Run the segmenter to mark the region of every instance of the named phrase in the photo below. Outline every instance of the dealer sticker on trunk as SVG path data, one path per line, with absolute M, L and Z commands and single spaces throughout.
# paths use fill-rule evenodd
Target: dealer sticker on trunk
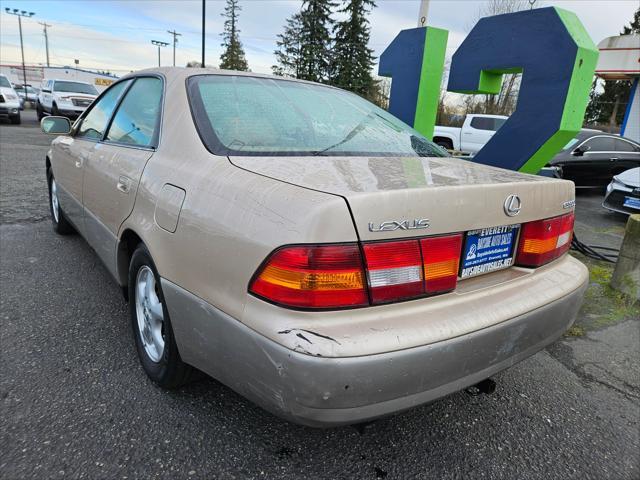
M 515 243 L 517 239 L 520 225 L 509 225 L 469 231 L 466 235 L 462 258 L 462 265 L 460 275 L 461 278 L 466 278 L 478 275 L 509 267 L 513 264 L 514 250 Z

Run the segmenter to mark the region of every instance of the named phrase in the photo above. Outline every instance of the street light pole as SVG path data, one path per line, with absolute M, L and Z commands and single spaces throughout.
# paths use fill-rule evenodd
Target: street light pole
M 38 22 L 39 24 L 43 26 L 44 30 L 45 43 L 46 51 L 46 63 L 48 68 L 50 65 L 49 53 L 49 49 L 48 36 L 47 27 L 51 27 L 53 25 L 48 24 L 45 22 Z
M 18 18 L 19 25 L 20 43 L 21 49 L 22 67 L 25 92 L 27 83 L 26 78 L 26 70 L 24 56 L 23 39 L 21 23 L 21 18 L 25 17 L 29 18 L 36 14 L 33 12 L 28 12 L 23 10 L 15 9 L 5 8 L 6 13 L 17 16 Z
M 161 65 L 160 59 L 161 61 L 160 54 L 160 48 L 165 46 L 169 45 L 169 43 L 155 40 L 151 40 L 151 42 L 152 44 L 157 46 L 158 48 L 158 67 L 162 66 Z
M 205 69 L 205 18 L 206 4 L 206 0 L 202 0 L 202 50 L 201 67 Z
M 176 50 L 177 36 L 181 36 L 181 34 L 176 32 L 175 30 L 173 31 L 166 31 L 169 33 L 172 35 L 173 35 L 173 65 L 175 68 L 175 56 Z
M 426 27 L 427 17 L 428 17 L 429 3 L 430 0 L 421 0 L 419 10 L 418 23 L 418 27 Z

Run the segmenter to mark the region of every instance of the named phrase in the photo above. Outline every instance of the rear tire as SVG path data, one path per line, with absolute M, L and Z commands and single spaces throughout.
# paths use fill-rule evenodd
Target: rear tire
M 57 234 L 66 235 L 73 233 L 75 231 L 73 227 L 66 218 L 60 204 L 58 196 L 58 189 L 57 184 L 50 170 L 47 172 L 49 191 L 49 202 L 51 218 L 54 230 Z
M 132 256 L 129 269 L 128 282 L 129 310 L 135 345 L 142 366 L 149 378 L 159 386 L 166 389 L 175 389 L 189 382 L 194 379 L 196 370 L 182 361 L 176 343 L 160 282 L 160 277 L 149 252 L 144 244 L 139 244 Z
M 438 140 L 434 140 L 434 143 L 448 150 L 453 150 L 453 145 L 451 141 L 450 140 L 440 139 L 436 139 Z

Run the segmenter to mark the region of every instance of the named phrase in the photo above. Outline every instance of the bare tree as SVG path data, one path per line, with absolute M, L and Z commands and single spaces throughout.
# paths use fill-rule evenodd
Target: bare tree
M 515 110 L 521 79 L 521 74 L 515 74 L 504 74 L 503 80 L 499 94 L 493 95 L 494 94 L 481 95 L 482 101 L 476 99 L 472 102 L 465 102 L 465 108 L 473 107 L 477 111 L 467 113 L 478 113 L 480 112 L 488 114 L 509 115 Z M 532 6 L 529 0 L 489 0 L 479 8 L 475 23 L 484 17 L 510 13 L 530 9 Z M 537 1 L 534 6 L 541 7 L 541 2 Z

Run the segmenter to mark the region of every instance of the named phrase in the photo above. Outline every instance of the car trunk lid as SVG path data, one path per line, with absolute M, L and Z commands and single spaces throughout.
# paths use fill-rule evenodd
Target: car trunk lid
M 229 158 L 234 165 L 255 173 L 310 189 L 341 196 L 348 202 L 360 240 L 377 240 L 461 232 L 495 226 L 517 224 L 564 214 L 572 210 L 574 202 L 574 187 L 571 182 L 510 171 L 454 158 L 420 157 L 291 157 L 235 156 Z M 520 211 L 508 213 L 505 205 L 510 195 L 517 195 L 520 201 Z

